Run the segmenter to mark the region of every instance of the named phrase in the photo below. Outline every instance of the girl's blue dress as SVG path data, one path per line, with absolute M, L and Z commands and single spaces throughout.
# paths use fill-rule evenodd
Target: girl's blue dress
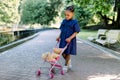
M 80 27 L 78 23 L 78 21 L 73 19 L 69 20 L 64 19 L 62 23 L 61 24 L 60 29 L 61 31 L 60 40 L 61 38 L 60 43 L 59 47 L 61 48 L 64 48 L 66 46 L 67 42 L 65 40 L 71 36 L 74 32 L 78 32 L 79 34 L 80 30 Z M 76 37 L 72 39 L 69 45 L 65 51 L 64 50 L 64 54 L 76 55 Z

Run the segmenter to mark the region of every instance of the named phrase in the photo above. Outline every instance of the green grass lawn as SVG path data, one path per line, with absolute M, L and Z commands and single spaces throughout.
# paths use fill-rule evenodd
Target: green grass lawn
M 97 35 L 97 31 L 87 30 L 82 29 L 80 33 L 79 32 L 78 37 L 82 39 L 87 40 L 87 37 L 92 36 L 96 36 Z

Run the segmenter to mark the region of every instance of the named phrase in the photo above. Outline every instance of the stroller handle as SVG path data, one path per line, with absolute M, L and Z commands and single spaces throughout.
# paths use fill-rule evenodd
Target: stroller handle
M 67 43 L 65 47 L 63 48 L 66 49 L 70 43 Z M 59 43 L 59 42 L 58 40 L 55 46 L 56 48 L 57 46 Z
M 69 43 L 68 42 L 64 48 L 65 49 L 68 47 Z

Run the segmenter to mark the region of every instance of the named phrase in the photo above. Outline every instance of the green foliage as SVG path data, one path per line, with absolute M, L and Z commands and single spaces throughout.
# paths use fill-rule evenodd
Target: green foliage
M 87 8 L 85 8 L 82 6 L 81 6 L 73 0 L 67 0 L 65 1 L 67 6 L 70 5 L 74 5 L 75 11 L 75 18 L 77 19 L 81 26 L 82 27 L 88 24 L 89 20 L 93 17 L 93 12 Z
M 47 25 L 52 21 L 54 21 L 54 19 L 57 15 L 58 17 L 59 7 L 60 9 L 61 0 L 49 0 L 49 2 L 46 1 L 48 0 L 35 0 L 37 1 L 31 0 L 24 0 L 22 4 L 21 5 L 21 10 L 20 8 L 21 14 L 21 23 L 24 24 L 33 24 L 38 23 L 42 25 L 47 24 Z
M 76 3 L 77 4 L 82 7 L 89 10 L 90 12 L 91 10 L 93 14 L 97 14 L 98 16 L 98 12 L 102 13 L 102 15 L 106 15 L 108 17 L 114 16 L 114 14 L 112 10 L 112 8 L 114 4 L 114 0 L 74 0 Z
M 94 25 L 95 22 L 95 25 L 100 23 L 102 26 L 107 28 L 109 25 L 110 24 L 112 25 L 111 28 L 119 28 L 120 24 L 120 0 L 66 0 L 67 4 L 70 4 L 71 3 L 84 9 L 83 10 L 83 11 L 78 11 L 78 13 L 76 12 L 78 16 L 78 18 L 77 18 L 79 21 L 80 23 L 80 19 L 83 24 L 83 22 L 87 24 L 88 23 L 92 24 L 91 23 L 92 21 Z M 87 16 L 88 18 L 88 21 L 87 18 L 82 19 L 83 17 L 82 17 L 80 12 L 81 12 L 85 15 L 83 16 Z M 78 9 L 80 10 L 80 8 Z M 86 14 L 87 12 L 87 15 Z M 90 18 L 92 19 L 89 19 Z
M 2 46 L 7 44 L 13 41 L 12 34 L 4 33 L 0 33 L 0 46 Z
M 9 23 L 10 21 L 10 19 L 8 18 L 10 18 L 9 14 L 4 10 L 10 7 L 2 0 L 0 0 L 0 21 L 2 22 Z
M 16 12 L 17 8 L 16 10 L 17 6 L 17 1 L 15 0 L 0 0 L 0 24 L 3 24 L 15 22 L 15 21 L 17 17 L 17 10 Z
M 79 6 L 75 6 L 75 18 L 77 19 L 81 26 L 83 26 L 87 25 L 89 21 L 92 17 L 92 12 L 88 11 L 90 10 L 83 9 L 83 8 Z

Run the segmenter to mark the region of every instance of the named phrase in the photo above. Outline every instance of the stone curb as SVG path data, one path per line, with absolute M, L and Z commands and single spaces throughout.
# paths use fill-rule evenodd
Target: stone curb
M 4 46 L 0 47 L 0 53 L 4 51 L 14 47 L 29 40 L 37 36 L 39 34 L 37 33 L 36 33 L 31 36 L 27 37 L 23 39 L 21 39 L 11 43 Z
M 93 43 L 86 40 L 82 40 L 84 39 L 76 38 L 79 40 L 97 49 L 105 53 L 105 54 L 109 54 L 108 55 L 113 57 L 119 60 L 120 60 L 120 53 L 116 51 L 103 47 L 99 45 Z

